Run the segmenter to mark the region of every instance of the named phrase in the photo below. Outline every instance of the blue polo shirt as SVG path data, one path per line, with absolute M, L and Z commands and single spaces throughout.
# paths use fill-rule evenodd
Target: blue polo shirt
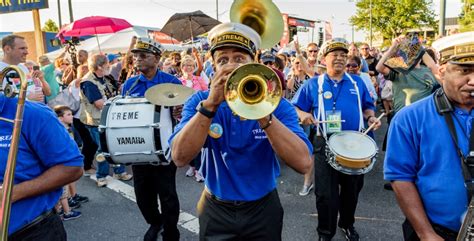
M 402 108 L 395 116 L 390 125 L 388 136 L 388 142 L 384 167 L 384 176 L 386 180 L 413 182 L 417 188 L 428 217 L 431 221 L 455 231 L 460 229 L 463 214 L 467 209 L 467 195 L 459 157 L 443 116 L 437 113 L 432 94 L 431 95 L 409 106 Z M 457 108 L 454 112 L 453 121 L 455 125 L 460 146 L 464 154 L 468 154 L 468 142 L 471 125 L 471 121 L 474 117 L 474 111 L 469 112 Z
M 49 108 L 44 105 L 27 101 L 25 105 L 22 129 L 20 137 L 14 183 L 16 184 L 36 178 L 50 168 L 57 165 L 74 166 L 83 166 L 83 158 L 76 144 L 67 132 L 65 128 L 59 121 L 56 116 Z M 46 211 L 51 210 L 58 201 L 63 189 L 58 187 L 58 189 L 41 195 L 17 201 L 12 206 L 9 229 L 9 234 L 29 223 L 38 216 Z M 12 136 L 13 124 L 5 121 L 0 121 L 0 181 L 2 184 L 5 171 L 9 148 Z M 17 98 L 7 98 L 2 94 L 0 94 L 0 116 L 6 118 L 13 119 L 16 112 L 16 108 Z
M 360 116 L 356 91 L 353 84 L 345 74 L 343 78 L 336 87 L 326 74 L 325 76 L 323 84 L 324 107 L 325 111 L 333 110 L 333 101 L 336 101 L 335 109 L 341 111 L 341 118 L 346 121 L 342 123 L 342 130 L 353 130 L 357 131 L 359 128 L 359 120 Z M 306 81 L 293 98 L 291 102 L 301 110 L 309 113 L 313 113 L 315 119 L 317 118 L 318 110 L 318 75 Z M 375 107 L 369 92 L 362 79 L 358 76 L 350 74 L 351 76 L 358 86 L 361 100 L 362 110 L 370 109 L 374 111 Z
M 172 83 L 182 85 L 181 81 L 174 76 L 165 72 L 158 70 L 153 79 L 149 80 L 142 74 L 129 78 L 124 84 L 122 90 L 122 94 L 124 97 L 126 93 L 138 79 L 138 83 L 131 89 L 129 94 L 133 97 L 143 97 L 147 89 L 155 85 L 159 84 L 168 83 Z
M 260 127 L 256 120 L 240 120 L 240 116 L 234 115 L 227 103 L 223 102 L 219 107 L 210 127 L 209 134 L 203 147 L 201 156 L 206 186 L 211 193 L 224 200 L 243 201 L 253 201 L 261 198 L 276 188 L 276 179 L 279 173 L 279 163 L 265 133 Z M 273 114 L 275 117 L 304 141 L 310 151 L 308 155 L 312 152 L 312 146 L 303 130 L 299 125 L 296 112 L 291 104 L 283 98 Z M 195 93 L 185 104 L 182 113 L 182 120 L 176 127 L 174 132 L 169 141 L 170 145 L 176 135 L 196 113 L 196 107 L 199 102 L 208 98 L 209 91 Z

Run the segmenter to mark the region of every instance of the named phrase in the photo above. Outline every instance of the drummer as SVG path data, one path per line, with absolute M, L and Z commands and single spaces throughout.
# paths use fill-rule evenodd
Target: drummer
M 177 168 L 173 162 L 168 165 L 153 165 L 149 164 L 133 165 L 132 168 L 134 175 L 134 186 L 137 204 L 146 221 L 150 226 L 144 237 L 145 241 L 157 240 L 157 236 L 163 230 L 162 236 L 164 241 L 175 241 L 179 240 L 180 234 L 177 228 L 177 224 L 179 216 L 179 202 L 176 190 L 176 186 L 175 177 Z M 148 88 L 158 84 L 171 83 L 182 85 L 180 80 L 173 76 L 159 70 L 159 63 L 162 52 L 162 47 L 159 43 L 147 38 L 139 38 L 132 50 L 134 61 L 138 69 L 141 74 L 130 78 L 124 83 L 122 91 L 123 96 L 143 97 Z M 161 213 L 158 208 L 157 196 L 159 196 L 161 205 Z M 167 163 L 163 155 L 158 157 Z M 176 110 L 173 114 L 175 117 Z
M 366 119 L 369 125 L 375 124 L 374 129 L 380 128 L 381 122 L 375 117 L 374 104 L 362 79 L 358 76 L 345 73 L 345 66 L 347 59 L 348 47 L 346 39 L 337 38 L 325 42 L 320 50 L 323 59 L 326 63 L 327 73 L 313 78 L 306 82 L 294 97 L 292 102 L 296 107 L 299 118 L 304 125 L 313 124 L 318 128 L 311 131 L 310 138 L 313 142 L 315 167 L 315 183 L 316 205 L 318 213 L 318 230 L 319 240 L 330 240 L 335 235 L 338 212 L 340 216 L 338 225 L 345 234 L 347 240 L 359 240 L 359 235 L 354 227 L 354 217 L 359 193 L 362 188 L 364 175 L 348 175 L 335 170 L 329 164 L 325 154 L 326 140 L 331 134 L 348 130 L 361 131 Z M 322 124 L 317 121 L 336 120 L 335 122 Z M 325 103 L 320 108 L 319 103 Z M 342 120 L 345 122 L 336 122 Z

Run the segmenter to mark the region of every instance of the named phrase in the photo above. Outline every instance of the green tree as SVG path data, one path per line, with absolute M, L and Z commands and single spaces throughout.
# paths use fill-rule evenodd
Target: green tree
M 42 27 L 42 31 L 47 32 L 58 32 L 59 30 L 58 26 L 53 20 L 49 19 L 45 22 L 43 29 Z
M 391 39 L 411 29 L 415 29 L 427 26 L 432 27 L 436 29 L 436 24 L 434 11 L 432 9 L 432 1 L 428 0 L 361 0 L 356 3 L 357 10 L 356 14 L 350 18 L 350 22 L 359 30 L 370 31 L 370 14 L 372 14 L 372 30 L 374 36 L 382 35 L 384 39 Z M 370 2 L 372 2 L 372 7 L 370 7 Z
M 462 10 L 462 11 L 459 17 L 460 32 L 474 31 L 474 0 L 461 0 L 464 4 Z

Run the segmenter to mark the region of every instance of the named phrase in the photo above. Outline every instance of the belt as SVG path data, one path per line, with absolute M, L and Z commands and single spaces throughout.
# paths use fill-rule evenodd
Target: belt
M 241 206 L 258 202 L 261 200 L 266 198 L 272 194 L 275 190 L 272 191 L 267 194 L 261 198 L 256 200 L 250 201 L 238 201 L 228 200 L 224 200 L 211 193 L 206 187 L 204 190 L 206 196 L 215 201 L 216 202 L 227 205 L 236 206 Z
M 39 224 L 40 223 L 44 220 L 56 214 L 54 210 L 52 209 L 45 212 L 37 217 L 29 223 L 25 225 L 18 230 L 13 233 L 9 236 L 9 239 L 14 239 L 22 236 L 29 233 L 29 229 L 33 228 L 34 226 Z

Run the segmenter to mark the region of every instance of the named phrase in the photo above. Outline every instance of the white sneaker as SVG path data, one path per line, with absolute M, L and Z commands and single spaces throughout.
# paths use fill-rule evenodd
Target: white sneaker
M 190 167 L 186 172 L 186 174 L 184 174 L 188 177 L 190 177 L 194 176 L 195 168 L 194 167 Z
M 205 179 L 203 177 L 199 172 L 199 171 L 196 170 L 194 173 L 195 179 L 197 182 L 204 182 Z
M 133 175 L 126 173 L 128 172 L 124 172 L 120 174 L 114 174 L 113 176 L 114 178 L 119 180 L 128 181 L 132 179 L 133 177 Z
M 299 193 L 300 196 L 305 196 L 309 194 L 309 193 L 313 188 L 313 184 L 308 185 L 310 186 L 304 185 L 303 186 L 303 187 L 301 191 Z
M 97 181 L 97 186 L 99 187 L 103 187 L 107 186 L 107 182 L 106 178 L 98 178 Z

